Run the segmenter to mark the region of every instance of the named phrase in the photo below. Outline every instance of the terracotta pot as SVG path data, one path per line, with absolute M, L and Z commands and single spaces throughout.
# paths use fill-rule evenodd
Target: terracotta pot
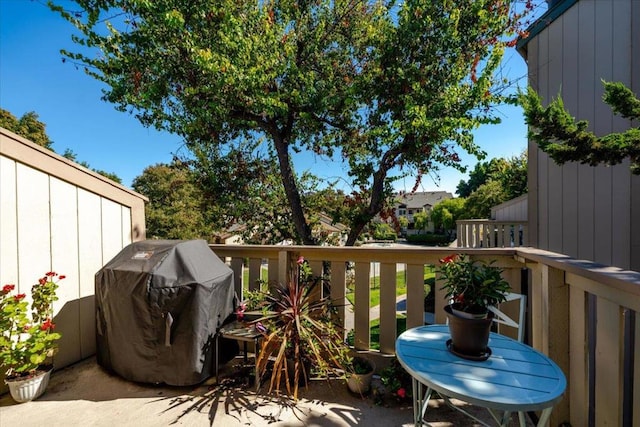
M 455 353 L 466 355 L 473 357 L 480 357 L 487 353 L 487 346 L 494 314 L 490 312 L 486 319 L 477 319 L 460 317 L 452 312 L 451 306 L 445 306 L 445 311 L 449 320 L 449 328 L 452 342 L 451 343 Z
M 28 402 L 37 398 L 43 394 L 49 382 L 51 369 L 44 371 L 37 371 L 37 375 L 23 379 L 4 379 L 9 389 L 11 396 L 16 402 L 21 403 Z

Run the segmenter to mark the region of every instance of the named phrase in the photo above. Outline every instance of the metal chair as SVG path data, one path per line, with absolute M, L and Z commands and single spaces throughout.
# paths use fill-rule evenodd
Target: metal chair
M 513 293 L 509 293 L 506 297 L 506 302 L 519 300 L 519 307 L 518 320 L 516 321 L 508 316 L 497 307 L 491 305 L 488 309 L 494 313 L 493 321 L 499 324 L 503 324 L 517 329 L 517 338 L 519 342 L 523 342 L 524 338 L 526 313 L 527 296 L 523 294 Z

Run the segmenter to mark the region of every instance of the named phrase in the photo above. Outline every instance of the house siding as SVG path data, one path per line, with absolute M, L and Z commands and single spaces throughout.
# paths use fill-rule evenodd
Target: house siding
M 630 87 L 637 95 L 640 91 L 640 2 L 633 0 L 602 1 L 581 0 L 576 2 L 527 42 L 526 49 L 530 84 L 541 96 L 545 104 L 560 94 L 569 112 L 579 120 L 587 120 L 592 131 L 600 136 L 630 128 L 631 122 L 613 115 L 610 108 L 602 100 L 603 88 L 601 80 L 622 82 Z M 613 167 L 601 166 L 595 167 L 573 163 L 558 166 L 531 141 L 529 147 L 529 216 L 532 244 L 540 248 L 562 253 L 578 258 L 640 271 L 640 177 L 631 175 L 628 161 Z
M 62 336 L 54 362 L 56 368 L 60 368 L 95 354 L 94 274 L 108 261 L 130 242 L 145 239 L 144 205 L 146 198 L 85 168 L 0 127 L 0 270 L 2 283 L 15 283 L 18 291 L 30 295 L 31 286 L 48 271 L 54 270 L 67 276 L 58 289 L 59 300 L 54 302 L 54 321 Z M 0 393 L 5 390 L 2 384 Z

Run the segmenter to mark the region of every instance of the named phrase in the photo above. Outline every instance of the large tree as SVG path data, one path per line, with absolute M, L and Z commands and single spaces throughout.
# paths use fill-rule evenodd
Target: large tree
M 502 100 L 501 91 L 505 82 L 495 76 L 506 44 L 513 43 L 518 17 L 509 0 L 442 1 L 421 0 L 389 1 L 341 0 L 292 0 L 259 2 L 238 0 L 76 0 L 81 11 L 71 12 L 52 6 L 79 29 L 82 35 L 73 38 L 85 49 L 78 53 L 62 52 L 74 62 L 85 65 L 88 73 L 106 84 L 104 99 L 135 115 L 142 123 L 182 135 L 196 162 L 208 164 L 238 153 L 236 145 L 246 140 L 261 141 L 268 149 L 247 151 L 242 159 L 251 165 L 265 155 L 265 161 L 274 161 L 298 240 L 305 244 L 316 244 L 294 166 L 295 156 L 303 151 L 345 163 L 351 191 L 340 218 L 351 228 L 347 243 L 352 245 L 369 221 L 392 206 L 394 180 L 407 175 L 418 176 L 416 186 L 424 173 L 437 171 L 440 165 L 460 167 L 459 150 L 482 156 L 470 133 L 481 124 L 498 122 L 491 107 Z M 239 179 L 252 185 L 256 182 L 249 176 Z
M 631 127 L 626 131 L 599 136 L 588 130 L 588 122 L 584 120 L 577 121 L 565 108 L 562 98 L 559 96 L 551 101 L 547 107 L 542 106 L 541 99 L 531 87 L 526 93 L 521 94 L 520 99 L 524 109 L 526 122 L 529 126 L 529 137 L 559 165 L 569 161 L 576 161 L 593 166 L 600 164 L 615 165 L 626 159 L 630 159 L 630 169 L 633 174 L 640 175 L 640 127 Z M 603 82 L 604 88 L 603 101 L 611 107 L 613 112 L 628 120 L 631 126 L 632 120 L 640 120 L 640 99 L 628 88 L 620 82 Z

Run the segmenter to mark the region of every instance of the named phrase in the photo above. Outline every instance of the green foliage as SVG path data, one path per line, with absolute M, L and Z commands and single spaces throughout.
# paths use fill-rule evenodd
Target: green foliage
M 492 266 L 493 262 L 489 263 L 473 260 L 467 255 L 458 255 L 454 254 L 439 260 L 441 264 L 437 271 L 444 283 L 441 289 L 446 291 L 445 298 L 460 306 L 461 310 L 473 313 L 482 313 L 487 311 L 487 307 L 498 304 L 504 301 L 511 287 L 502 277 L 503 269 Z
M 421 211 L 414 214 L 413 217 L 415 229 L 420 230 L 424 230 L 428 227 L 429 221 L 429 215 L 427 212 Z
M 262 220 L 275 228 L 293 227 L 297 241 L 308 245 L 319 242 L 313 231 L 311 208 L 305 204 L 301 173 L 294 171 L 297 156 L 312 155 L 342 163 L 352 192 L 328 216 L 349 226 L 348 245 L 352 244 L 376 215 L 386 216 L 393 203 L 393 180 L 437 172 L 439 165 L 460 167 L 459 150 L 482 156 L 482 150 L 473 142 L 472 131 L 481 124 L 498 122 L 491 107 L 505 100 L 500 90 L 508 84 L 495 75 L 505 47 L 515 39 L 520 16 L 510 8 L 511 3 L 480 0 L 469 2 L 414 0 L 398 3 L 322 0 L 315 2 L 251 2 L 223 0 L 128 2 L 124 11 L 120 0 L 80 1 L 80 11 L 69 12 L 58 6 L 50 6 L 81 31 L 74 39 L 86 53 L 62 52 L 70 61 L 84 66 L 88 74 L 106 84 L 104 98 L 122 111 L 132 112 L 141 123 L 183 135 L 196 167 L 215 172 L 212 162 L 237 160 L 224 170 L 236 168 L 235 180 L 220 180 L 212 183 L 224 187 L 209 194 L 255 193 L 260 182 L 253 166 L 263 162 L 271 190 L 283 197 L 258 204 L 257 217 L 267 211 L 269 202 L 283 214 Z M 229 217 L 243 211 L 236 204 L 226 204 Z M 238 148 L 247 139 L 256 145 L 248 152 Z M 205 186 L 214 181 L 210 171 Z M 283 200 L 288 209 L 281 210 Z
M 58 286 L 56 279 L 61 280 L 66 277 L 53 272 L 49 272 L 32 287 L 31 315 L 28 314 L 28 304 L 25 300 L 26 294 L 11 294 L 16 285 L 10 284 L 4 285 L 0 292 L 0 367 L 7 368 L 7 378 L 14 378 L 31 375 L 51 357 L 57 348 L 56 341 L 61 338 L 61 334 L 52 331 L 55 327 L 53 321 L 53 302 L 58 299 L 56 293 Z
M 495 158 L 488 162 L 479 162 L 471 173 L 468 182 L 460 181 L 457 188 L 458 194 L 465 194 L 464 206 L 457 219 L 473 219 L 477 218 L 484 219 L 489 218 L 492 207 L 526 193 L 527 189 L 527 155 L 525 151 L 519 156 L 508 158 Z
M 39 116 L 34 112 L 27 112 L 19 119 L 18 119 L 8 111 L 0 108 L 0 126 L 21 136 L 41 146 L 50 150 L 53 150 L 51 146 L 53 142 L 46 133 L 46 126 L 43 122 L 39 121 Z
M 426 233 L 428 234 L 423 234 L 407 235 L 407 243 L 418 244 L 424 244 L 430 246 L 446 246 L 450 243 L 452 239 L 449 235 Z
M 464 203 L 464 218 L 481 219 L 489 219 L 491 212 L 491 208 L 509 199 L 509 196 L 500 182 L 491 180 L 482 185 L 467 198 Z
M 464 211 L 464 206 L 465 200 L 462 198 L 454 198 L 441 201 L 434 206 L 431 211 L 431 219 L 434 223 L 435 230 L 450 231 L 455 230 L 457 220 L 462 218 Z
M 380 371 L 380 380 L 382 387 L 374 390 L 374 402 L 379 405 L 386 404 L 388 400 L 392 399 L 395 403 L 405 403 L 411 400 L 412 390 L 412 382 L 411 377 L 397 360 L 398 359 L 394 357 L 388 366 Z
M 290 280 L 285 284 L 272 284 L 270 291 L 263 293 L 266 304 L 265 314 L 259 320 L 266 328 L 256 363 L 258 373 L 262 378 L 271 367 L 271 376 L 269 392 L 273 390 L 280 391 L 281 383 L 285 383 L 287 392 L 297 399 L 299 384 L 303 382 L 308 384 L 307 371 L 304 365 L 309 365 L 323 375 L 334 369 L 344 370 L 343 362 L 349 350 L 342 338 L 342 333 L 331 320 L 330 301 L 325 298 L 317 299 L 316 288 L 323 285 L 320 278 L 314 278 L 307 263 L 300 257 L 292 270 Z M 288 363 L 293 363 L 293 373 L 288 368 Z
M 574 161 L 595 166 L 600 164 L 615 165 L 627 158 L 630 159 L 630 169 L 633 174 L 640 174 L 640 128 L 632 126 L 631 120 L 640 120 L 640 101 L 629 88 L 618 82 L 603 82 L 604 88 L 603 101 L 610 106 L 614 113 L 630 120 L 630 128 L 623 132 L 599 136 L 588 130 L 588 122 L 584 120 L 577 121 L 565 108 L 560 96 L 551 101 L 547 107 L 542 107 L 541 99 L 531 87 L 526 93 L 520 93 L 519 99 L 524 109 L 525 119 L 529 127 L 529 137 L 558 164 Z
M 373 237 L 376 240 L 388 240 L 397 241 L 397 235 L 395 231 L 389 224 L 385 223 L 376 223 L 375 226 Z
M 169 239 L 201 239 L 210 240 L 215 225 L 221 225 L 220 220 L 216 214 L 215 205 L 206 204 L 202 193 L 194 183 L 193 174 L 186 165 L 178 161 L 174 161 L 170 164 L 157 164 L 146 168 L 133 182 L 133 189 L 149 198 L 149 202 L 146 206 L 146 215 L 147 235 L 154 238 Z

